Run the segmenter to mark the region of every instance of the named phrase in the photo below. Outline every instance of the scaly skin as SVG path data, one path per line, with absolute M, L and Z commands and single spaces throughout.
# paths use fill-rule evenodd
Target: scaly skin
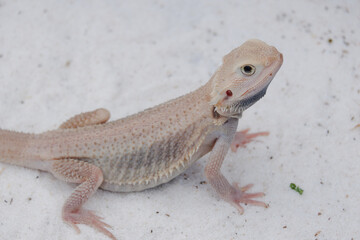
M 242 213 L 243 209 L 239 203 L 247 203 L 266 207 L 264 203 L 251 199 L 263 196 L 263 193 L 245 193 L 252 185 L 241 188 L 235 183 L 231 185 L 220 172 L 221 165 L 231 145 L 233 151 L 249 142 L 254 137 L 268 134 L 264 133 L 246 135 L 247 131 L 236 133 L 238 121 L 243 111 L 252 105 L 264 95 L 269 84 L 282 64 L 282 55 L 274 48 L 258 40 L 250 40 L 225 56 L 223 63 L 207 84 L 193 92 L 137 114 L 115 121 L 106 123 L 110 116 L 108 110 L 102 109 L 77 115 L 61 125 L 59 129 L 36 135 L 0 130 L 0 161 L 50 172 L 61 180 L 80 184 L 66 202 L 63 208 L 63 220 L 79 231 L 77 224 L 86 224 L 97 229 L 113 239 L 114 235 L 105 228 L 109 226 L 93 213 L 81 207 L 99 187 L 107 190 L 119 192 L 139 191 L 150 188 L 169 181 L 184 171 L 196 160 L 210 152 L 209 163 L 206 167 L 205 172 L 209 182 L 220 196 L 233 205 Z

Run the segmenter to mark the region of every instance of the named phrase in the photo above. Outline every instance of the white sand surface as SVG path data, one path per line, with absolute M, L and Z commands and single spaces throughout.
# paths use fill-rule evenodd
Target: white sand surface
M 122 240 L 145 239 L 206 239 L 223 240 L 241 239 L 360 240 L 360 128 L 353 129 L 360 121 L 360 1 L 288 1 L 204 1 L 142 1 L 44 0 L 30 1 L 0 0 L 0 128 L 37 133 L 56 128 L 66 119 L 78 113 L 104 107 L 111 111 L 112 119 L 121 118 L 194 90 L 206 82 L 214 72 L 224 55 L 250 38 L 258 38 L 278 48 L 284 54 L 284 64 L 270 86 L 266 96 L 244 113 L 238 129 L 250 128 L 254 131 L 270 131 L 270 135 L 250 144 L 236 153 L 229 153 L 224 163 L 222 170 L 229 180 L 255 184 L 253 191 L 264 191 L 267 195 L 262 199 L 271 206 L 267 209 L 246 205 L 244 215 L 239 215 L 235 208 L 219 198 L 208 184 L 200 184 L 205 178 L 203 170 L 207 160 L 206 156 L 173 181 L 155 189 L 137 193 L 122 194 L 99 190 L 84 206 L 94 210 L 113 226 L 113 234 Z M 82 234 L 78 234 L 61 220 L 61 207 L 75 185 L 56 180 L 51 174 L 0 163 L 0 239 L 109 239 L 102 234 L 84 225 L 79 226 Z M 302 196 L 288 187 L 292 181 L 305 190 Z

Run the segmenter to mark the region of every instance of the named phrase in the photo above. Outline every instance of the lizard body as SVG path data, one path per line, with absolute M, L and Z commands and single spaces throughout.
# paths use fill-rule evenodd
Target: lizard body
M 66 202 L 63 208 L 63 219 L 78 231 L 76 224 L 87 224 L 97 229 L 113 239 L 116 239 L 105 227 L 110 227 L 90 211 L 82 208 L 83 203 L 100 187 L 107 190 L 119 192 L 141 191 L 169 181 L 186 170 L 194 161 L 211 151 L 205 173 L 210 183 L 222 198 L 233 204 L 240 212 L 244 211 L 239 202 L 263 206 L 267 205 L 251 198 L 263 196 L 262 193 L 249 194 L 244 192 L 252 186 L 248 185 L 241 189 L 236 184 L 230 185 L 220 171 L 220 167 L 231 144 L 233 150 L 251 138 L 265 133 L 246 135 L 246 132 L 236 133 L 237 124 L 242 112 L 253 104 L 265 94 L 267 87 L 279 69 L 282 63 L 282 55 L 274 48 L 258 40 L 250 40 L 224 57 L 223 63 L 213 76 L 210 81 L 195 91 L 139 113 L 113 122 L 107 122 L 110 116 L 107 110 L 103 109 L 77 115 L 61 125 L 59 129 L 39 134 L 29 134 L 0 130 L 0 162 L 4 162 L 50 172 L 59 179 L 80 184 Z

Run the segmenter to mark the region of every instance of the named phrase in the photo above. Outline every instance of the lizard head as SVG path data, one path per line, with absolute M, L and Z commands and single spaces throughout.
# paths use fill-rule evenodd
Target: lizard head
M 239 47 L 233 50 L 223 58 L 223 63 L 214 75 L 212 82 L 212 88 L 210 104 L 214 106 L 214 111 L 223 116 L 240 118 L 244 110 L 248 108 L 265 95 L 268 86 L 281 66 L 283 61 L 282 54 L 274 47 L 269 45 L 259 40 L 253 39 L 246 42 Z

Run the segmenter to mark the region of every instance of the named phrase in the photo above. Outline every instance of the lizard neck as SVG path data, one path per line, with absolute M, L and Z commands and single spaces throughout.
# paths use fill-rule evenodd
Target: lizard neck
M 215 107 L 212 103 L 211 101 L 212 99 L 212 94 L 214 86 L 215 76 L 216 78 L 216 72 L 209 81 L 204 85 L 197 90 L 203 97 L 203 101 L 207 102 L 207 103 L 211 110 L 211 115 L 213 119 L 213 123 L 218 126 L 221 125 L 222 125 L 230 118 L 225 116 L 224 116 L 215 111 Z M 240 115 L 239 119 L 241 117 Z

